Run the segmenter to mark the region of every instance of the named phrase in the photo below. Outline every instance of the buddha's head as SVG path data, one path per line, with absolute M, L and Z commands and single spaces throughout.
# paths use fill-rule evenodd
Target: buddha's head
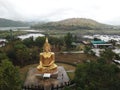
M 48 38 L 46 38 L 43 48 L 43 51 L 46 52 L 50 52 L 51 51 L 51 47 L 48 41 Z

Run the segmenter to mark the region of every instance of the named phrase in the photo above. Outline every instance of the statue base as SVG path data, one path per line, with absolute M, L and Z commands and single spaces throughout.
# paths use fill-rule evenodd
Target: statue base
M 36 73 L 41 74 L 48 73 L 53 74 L 57 72 L 57 66 L 56 68 L 49 70 L 42 70 L 36 69 L 39 71 L 36 71 Z
M 28 72 L 28 74 L 24 84 L 26 86 L 30 86 L 32 85 L 37 86 L 35 85 L 43 86 L 45 90 L 50 90 L 51 89 L 51 85 L 55 86 L 63 84 L 66 82 L 69 82 L 69 78 L 64 68 L 65 67 L 59 66 L 58 65 L 57 72 L 51 73 L 49 73 L 40 74 L 36 68 L 31 68 Z M 44 75 L 46 74 L 46 76 Z M 48 87 L 50 88 L 47 88 Z M 46 88 L 48 89 L 45 89 Z
M 36 77 L 42 79 L 48 78 L 52 78 L 57 79 L 58 75 L 58 71 L 57 71 L 53 73 L 39 73 L 35 74 Z

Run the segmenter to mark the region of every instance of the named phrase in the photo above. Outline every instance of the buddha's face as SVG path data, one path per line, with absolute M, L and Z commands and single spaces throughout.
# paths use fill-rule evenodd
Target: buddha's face
M 43 48 L 45 52 L 50 52 L 51 51 L 50 44 L 47 42 L 45 43 Z
M 49 52 L 49 47 L 46 47 L 45 50 L 45 52 Z

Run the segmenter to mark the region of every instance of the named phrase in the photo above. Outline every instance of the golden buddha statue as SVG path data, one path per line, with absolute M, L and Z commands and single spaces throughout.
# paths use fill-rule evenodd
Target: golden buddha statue
M 53 62 L 55 62 L 55 55 L 52 51 L 51 53 L 51 47 L 49 43 L 48 44 L 48 39 L 47 37 L 45 43 L 43 47 L 43 51 L 44 52 L 40 53 L 40 63 L 37 67 L 38 70 L 42 73 L 52 73 L 56 71 L 57 71 L 57 65 Z

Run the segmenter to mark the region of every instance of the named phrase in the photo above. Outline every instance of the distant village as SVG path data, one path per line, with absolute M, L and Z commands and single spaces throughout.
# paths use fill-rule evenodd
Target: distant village
M 83 41 L 82 40 L 83 44 L 87 45 L 91 45 L 92 51 L 96 53 L 94 54 L 99 57 L 100 56 L 100 52 L 105 50 L 105 48 L 109 48 L 113 50 L 112 51 L 120 56 L 120 36 L 118 35 L 101 35 L 98 34 L 94 35 L 87 35 L 83 36 L 83 38 L 90 39 L 90 41 Z M 120 61 L 118 60 L 113 60 L 116 62 L 120 64 Z

